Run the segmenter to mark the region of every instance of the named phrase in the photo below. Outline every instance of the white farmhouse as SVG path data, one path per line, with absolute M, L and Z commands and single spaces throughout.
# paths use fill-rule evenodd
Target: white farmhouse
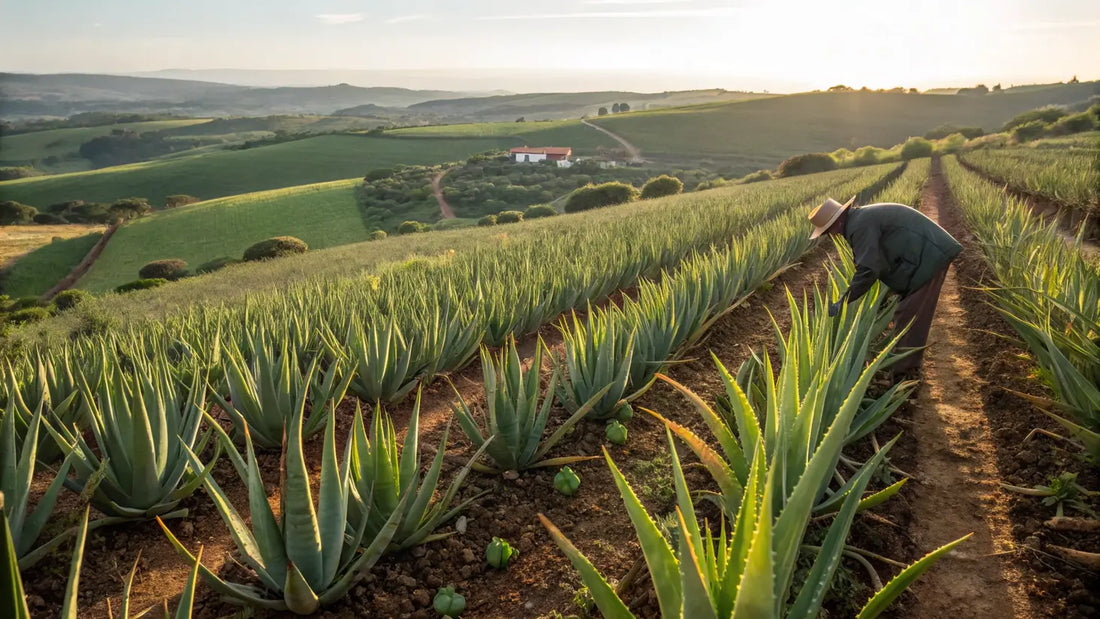
M 548 160 L 557 162 L 559 167 L 568 167 L 570 164 L 569 159 L 572 155 L 572 149 L 569 147 L 519 147 L 510 149 L 510 154 L 514 162 L 521 163 L 535 163 Z

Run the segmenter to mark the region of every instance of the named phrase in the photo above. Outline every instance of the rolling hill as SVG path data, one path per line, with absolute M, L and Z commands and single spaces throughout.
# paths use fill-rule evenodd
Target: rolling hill
M 0 200 L 12 200 L 40 208 L 68 200 L 108 202 L 125 197 L 145 197 L 156 206 L 163 205 L 165 196 L 182 193 L 208 199 L 272 189 L 361 176 L 370 170 L 401 164 L 432 164 L 463 159 L 473 154 L 515 143 L 514 139 L 489 138 L 447 139 L 397 139 L 359 135 L 327 135 L 241 150 L 211 150 L 188 155 L 91 171 L 0 182 Z
M 91 163 L 79 157 L 78 150 L 81 144 L 96 137 L 107 135 L 116 130 L 132 131 L 139 133 L 176 130 L 207 123 L 209 119 L 200 118 L 111 124 L 91 127 L 65 128 L 0 136 L 0 166 L 35 165 L 40 168 L 52 171 L 76 171 L 90 169 Z M 41 162 L 49 157 L 55 157 L 59 160 L 56 165 L 45 165 Z
M 365 241 L 368 234 L 355 198 L 355 188 L 362 179 L 349 179 L 234 196 L 160 212 L 133 222 L 119 229 L 93 267 L 78 283 L 79 287 L 95 292 L 103 292 L 137 278 L 140 267 L 154 259 L 177 258 L 187 261 L 191 269 L 213 259 L 223 257 L 240 258 L 244 250 L 253 243 L 274 236 L 295 236 L 305 241 L 312 250 Z
M 790 155 L 870 145 L 888 147 L 946 123 L 995 130 L 1019 112 L 1046 105 L 1079 103 L 1100 92 L 1100 82 L 1060 85 L 980 96 L 856 92 L 799 94 L 748 101 L 608 116 L 591 120 L 623 137 L 641 149 L 645 158 L 673 162 L 710 162 L 744 172 L 762 168 L 771 168 Z

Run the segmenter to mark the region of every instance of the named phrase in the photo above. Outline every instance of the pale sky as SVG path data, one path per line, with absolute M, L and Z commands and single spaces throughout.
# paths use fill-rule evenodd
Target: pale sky
M 640 75 L 653 75 L 653 89 L 698 87 L 784 91 L 824 88 L 837 83 L 873 87 L 921 87 L 1024 83 L 1100 79 L 1100 0 L 787 0 L 375 0 L 176 0 L 0 0 L 0 71 L 129 73 L 174 68 L 446 70 L 455 75 L 489 69 L 521 70 L 533 75 L 580 71 L 597 72 L 606 82 L 630 75 L 635 89 Z M 578 91 L 594 85 L 578 82 Z

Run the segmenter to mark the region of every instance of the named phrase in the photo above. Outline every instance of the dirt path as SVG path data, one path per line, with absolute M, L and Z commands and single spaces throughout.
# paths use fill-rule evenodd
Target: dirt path
M 454 219 L 456 217 L 451 207 L 444 198 L 441 185 L 441 181 L 448 171 L 445 170 L 434 176 L 431 182 L 433 193 L 439 205 L 442 217 L 445 219 Z
M 1023 588 L 1021 572 L 1006 556 L 997 555 L 1012 550 L 1013 544 L 1007 512 L 1007 499 L 999 489 L 995 447 L 992 441 L 974 358 L 978 358 L 969 338 L 972 327 L 961 304 L 959 279 L 953 268 L 948 274 L 940 298 L 936 324 L 925 361 L 924 380 L 912 410 L 912 429 L 909 433 L 917 445 L 917 469 L 913 471 L 920 481 L 914 494 L 910 534 L 923 553 L 968 533 L 974 534 L 966 544 L 940 562 L 914 585 L 913 617 L 937 618 L 954 616 L 1006 618 L 1034 616 Z M 939 222 L 941 205 L 949 198 L 937 164 L 922 196 L 922 211 Z
M 115 223 L 110 225 L 82 261 L 75 266 L 64 278 L 42 296 L 42 301 L 51 301 L 57 294 L 74 286 L 88 271 L 104 250 L 109 240 L 123 223 Z
M 641 154 L 640 150 L 624 138 L 616 134 L 605 128 L 590 122 L 582 118 L 581 122 L 585 125 L 597 130 L 607 135 L 617 141 L 628 153 L 630 163 L 641 163 L 645 161 Z

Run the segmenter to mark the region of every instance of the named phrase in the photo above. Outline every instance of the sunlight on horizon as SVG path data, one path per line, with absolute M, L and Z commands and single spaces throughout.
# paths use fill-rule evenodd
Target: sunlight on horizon
M 874 88 L 960 86 L 980 82 L 1012 84 L 1100 78 L 1100 3 L 1083 0 L 1057 0 L 1040 4 L 1025 0 L 960 2 L 956 0 L 892 3 L 858 0 L 840 3 L 689 0 L 571 0 L 517 4 L 493 0 L 466 2 L 328 0 L 307 5 L 288 1 L 224 3 L 203 0 L 172 9 L 142 4 L 138 15 L 129 1 L 112 0 L 94 6 L 69 0 L 42 5 L 8 4 L 0 70 L 23 72 L 78 72 L 133 73 L 166 69 L 343 70 L 395 71 L 438 72 L 453 82 L 495 70 L 503 88 L 537 89 L 541 84 L 560 89 L 616 88 L 650 86 L 650 90 L 715 87 L 783 92 L 824 88 L 837 83 Z

